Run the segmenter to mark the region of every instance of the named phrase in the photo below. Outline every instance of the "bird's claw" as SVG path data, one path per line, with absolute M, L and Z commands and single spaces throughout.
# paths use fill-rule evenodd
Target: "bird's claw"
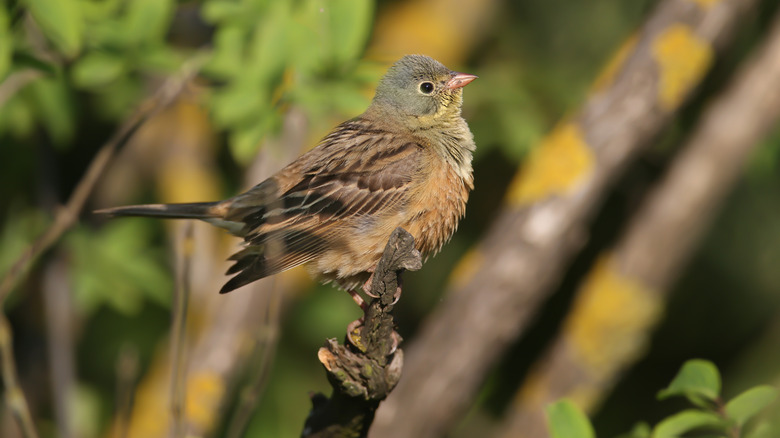
M 372 298 L 377 299 L 379 298 L 379 295 L 374 294 L 371 289 L 372 289 L 373 282 L 374 272 L 371 272 L 371 274 L 362 287 L 363 290 L 366 295 Z

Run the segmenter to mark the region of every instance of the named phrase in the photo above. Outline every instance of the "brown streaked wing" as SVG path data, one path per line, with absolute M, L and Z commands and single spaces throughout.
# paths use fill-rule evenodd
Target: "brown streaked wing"
M 402 141 L 392 133 L 376 129 L 366 130 L 364 125 L 351 121 L 343 124 L 327 137 L 314 149 L 286 167 L 273 177 L 234 199 L 229 215 L 231 220 L 245 222 L 244 237 L 247 247 L 230 258 L 237 262 L 229 269 L 228 274 L 238 273 L 221 289 L 224 293 L 256 280 L 291 268 L 312 260 L 342 239 L 350 218 L 376 214 L 381 210 L 390 213 L 402 204 L 413 177 L 419 170 L 421 147 L 413 141 Z M 287 188 L 281 196 L 272 196 L 279 186 Z M 291 174 L 297 172 L 298 182 L 292 183 Z

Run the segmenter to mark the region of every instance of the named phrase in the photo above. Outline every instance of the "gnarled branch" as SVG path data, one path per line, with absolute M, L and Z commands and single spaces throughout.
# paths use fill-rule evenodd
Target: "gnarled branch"
M 380 402 L 384 400 L 400 379 L 403 357 L 402 351 L 396 348 L 401 339 L 394 330 L 394 321 L 391 314 L 400 285 L 400 274 L 405 270 L 418 270 L 421 266 L 421 255 L 414 247 L 414 238 L 402 228 L 397 228 L 391 235 L 382 257 L 374 273 L 371 293 L 378 298 L 371 301 L 361 324 L 350 324 L 347 345 L 339 345 L 335 339 L 328 339 L 318 353 L 318 357 L 326 369 L 329 382 L 333 388 L 333 395 L 329 398 L 317 393 L 312 398 L 313 408 L 305 424 L 301 437 L 362 437 L 366 436 Z

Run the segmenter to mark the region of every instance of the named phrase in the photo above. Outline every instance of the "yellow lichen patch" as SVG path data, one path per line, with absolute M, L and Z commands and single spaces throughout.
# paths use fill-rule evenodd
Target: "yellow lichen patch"
M 214 426 L 219 412 L 219 408 L 225 389 L 223 382 L 219 376 L 211 372 L 201 372 L 192 374 L 188 379 L 186 393 L 185 415 L 186 419 L 194 425 L 197 430 L 206 431 L 212 430 Z
M 523 205 L 556 194 L 565 194 L 592 171 L 594 158 L 577 124 L 567 122 L 558 125 L 551 133 L 547 135 L 533 151 L 527 162 L 515 177 L 508 191 L 507 198 L 509 203 Z
M 677 108 L 692 88 L 696 86 L 713 62 L 713 49 L 707 42 L 697 37 L 693 32 L 690 27 L 682 24 L 675 24 L 657 36 L 652 46 L 653 55 L 658 63 L 659 69 L 658 100 L 662 108 L 670 111 Z
M 157 138 L 158 145 L 165 145 L 165 153 L 160 158 L 157 177 L 161 200 L 165 202 L 192 202 L 196 200 L 214 200 L 220 198 L 218 178 L 213 165 L 209 164 L 214 160 L 214 148 L 215 138 L 210 126 L 207 113 L 199 106 L 184 102 L 176 105 L 158 123 L 164 125 L 158 129 L 163 131 Z
M 594 267 L 579 293 L 564 328 L 564 336 L 569 340 L 571 349 L 578 357 L 579 363 L 588 368 L 588 373 L 597 380 L 610 376 L 616 369 L 637 356 L 645 346 L 648 333 L 661 314 L 662 304 L 658 294 L 653 293 L 637 282 L 618 273 L 613 260 L 608 256 L 602 258 Z
M 719 0 L 692 0 L 693 2 L 697 4 L 701 7 L 705 9 L 710 7 L 714 5 L 719 2 L 721 1 Z
M 615 77 L 619 70 L 623 65 L 628 56 L 636 46 L 638 39 L 637 34 L 635 33 L 628 37 L 612 56 L 606 65 L 596 78 L 591 87 L 591 92 L 595 93 L 600 91 L 611 85 Z
M 389 3 L 378 16 L 368 53 L 371 58 L 391 62 L 408 53 L 422 53 L 431 55 L 444 64 L 453 68 L 463 62 L 481 35 L 489 34 L 492 14 L 499 3 L 495 0 L 460 0 L 455 7 L 450 0 L 408 0 Z
M 470 280 L 479 270 L 483 264 L 484 258 L 483 254 L 478 250 L 472 249 L 462 256 L 450 275 L 450 286 L 457 287 L 461 286 Z

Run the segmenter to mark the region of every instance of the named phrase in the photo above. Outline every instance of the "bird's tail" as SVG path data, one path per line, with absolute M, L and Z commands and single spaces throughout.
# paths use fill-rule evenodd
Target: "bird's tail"
M 219 207 L 220 202 L 202 202 L 200 203 L 162 204 L 151 204 L 123 206 L 96 210 L 95 213 L 114 217 L 119 216 L 134 216 L 153 217 L 177 219 L 201 219 L 205 220 L 222 217 Z

